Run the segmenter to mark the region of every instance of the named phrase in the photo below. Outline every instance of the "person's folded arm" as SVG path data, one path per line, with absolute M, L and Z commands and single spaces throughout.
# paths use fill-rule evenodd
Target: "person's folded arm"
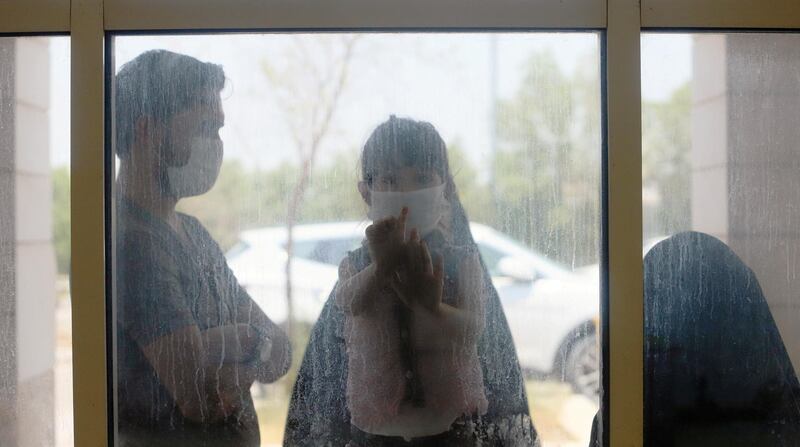
M 291 343 L 285 331 L 272 321 L 237 282 L 237 304 L 235 320 L 239 325 L 237 330 L 243 342 L 243 356 L 241 360 L 255 370 L 257 381 L 270 384 L 286 374 L 291 366 L 292 354 Z M 261 358 L 266 353 L 268 358 Z
M 231 409 L 226 407 L 223 397 L 217 390 L 219 364 L 209 365 L 200 329 L 195 325 L 189 325 L 175 330 L 152 341 L 142 348 L 145 356 L 155 372 L 160 382 L 170 394 L 184 417 L 195 422 L 211 423 L 220 420 L 230 413 Z
M 169 252 L 153 238 L 145 234 L 131 233 L 121 241 L 120 278 L 117 297 L 118 310 L 118 324 L 137 345 L 155 373 L 158 381 L 168 392 L 185 418 L 197 422 L 214 422 L 226 416 L 234 408 L 226 408 L 226 401 L 238 402 L 237 390 L 230 390 L 223 384 L 236 382 L 249 391 L 247 374 L 240 377 L 228 377 L 229 371 L 222 369 L 226 355 L 231 358 L 236 350 L 245 351 L 251 349 L 247 338 L 238 336 L 239 327 L 226 327 L 212 328 L 205 332 L 200 329 L 181 280 L 180 264 L 173 253 Z

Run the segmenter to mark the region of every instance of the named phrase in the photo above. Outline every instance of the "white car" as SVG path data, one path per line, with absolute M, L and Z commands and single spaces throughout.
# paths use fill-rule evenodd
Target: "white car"
M 534 252 L 499 232 L 482 224 L 471 223 L 471 230 L 500 297 L 514 340 L 521 365 L 530 374 L 554 376 L 571 383 L 576 391 L 592 396 L 599 389 L 598 354 L 595 326 L 599 312 L 599 280 L 596 273 L 576 274 Z M 338 277 L 338 265 L 348 251 L 360 247 L 368 221 L 297 225 L 293 230 L 294 252 L 292 267 L 293 312 L 295 321 L 310 323 L 315 321 Z M 228 263 L 239 281 L 263 310 L 277 323 L 287 319 L 286 286 L 286 227 L 270 227 L 243 231 L 238 244 L 227 253 Z

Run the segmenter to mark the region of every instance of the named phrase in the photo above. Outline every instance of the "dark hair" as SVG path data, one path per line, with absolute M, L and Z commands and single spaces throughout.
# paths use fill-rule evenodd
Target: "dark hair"
M 389 119 L 377 127 L 369 137 L 363 149 L 361 159 L 361 177 L 370 186 L 375 175 L 379 173 L 404 167 L 413 167 L 422 170 L 432 170 L 438 173 L 445 183 L 445 194 L 451 208 L 449 227 L 452 233 L 453 241 L 462 245 L 475 245 L 466 213 L 460 200 L 454 180 L 451 174 L 447 154 L 446 145 L 438 132 L 432 124 L 407 118 L 401 118 L 391 115 Z
M 122 158 L 126 158 L 129 154 L 134 132 L 135 123 L 141 116 L 148 116 L 160 122 L 165 122 L 174 115 L 190 107 L 197 99 L 199 92 L 208 88 L 218 93 L 224 86 L 225 80 L 224 71 L 220 65 L 202 62 L 192 57 L 164 50 L 151 50 L 140 55 L 123 66 L 115 77 L 115 122 L 116 152 Z
M 406 118 L 398 118 L 393 115 L 388 120 L 378 126 L 369 137 L 363 149 L 361 159 L 361 174 L 364 181 L 370 186 L 375 175 L 381 172 L 391 171 L 404 167 L 413 167 L 422 170 L 431 170 L 439 174 L 445 182 L 449 183 L 450 175 L 445 143 L 433 125 L 427 122 L 417 121 Z

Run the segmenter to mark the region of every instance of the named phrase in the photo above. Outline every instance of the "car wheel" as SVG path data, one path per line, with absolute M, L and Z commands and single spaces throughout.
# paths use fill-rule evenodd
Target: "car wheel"
M 565 372 L 565 376 L 567 380 L 571 385 L 576 393 L 582 394 L 593 399 L 597 399 L 599 395 L 600 380 L 599 363 L 599 356 L 597 342 L 595 334 L 587 334 L 574 342 L 571 346 L 566 357 Z

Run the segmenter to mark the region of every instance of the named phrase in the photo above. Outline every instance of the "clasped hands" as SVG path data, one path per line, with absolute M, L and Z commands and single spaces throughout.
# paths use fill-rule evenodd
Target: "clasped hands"
M 411 230 L 408 238 L 405 237 L 406 224 L 409 213 L 408 207 L 404 207 L 399 216 L 393 216 L 376 221 L 366 229 L 367 245 L 375 267 L 377 279 L 396 293 L 397 297 L 412 311 L 424 310 L 438 316 L 442 310 L 442 299 L 444 279 L 443 258 L 438 254 L 434 262 L 426 243 L 421 240 L 417 228 Z

